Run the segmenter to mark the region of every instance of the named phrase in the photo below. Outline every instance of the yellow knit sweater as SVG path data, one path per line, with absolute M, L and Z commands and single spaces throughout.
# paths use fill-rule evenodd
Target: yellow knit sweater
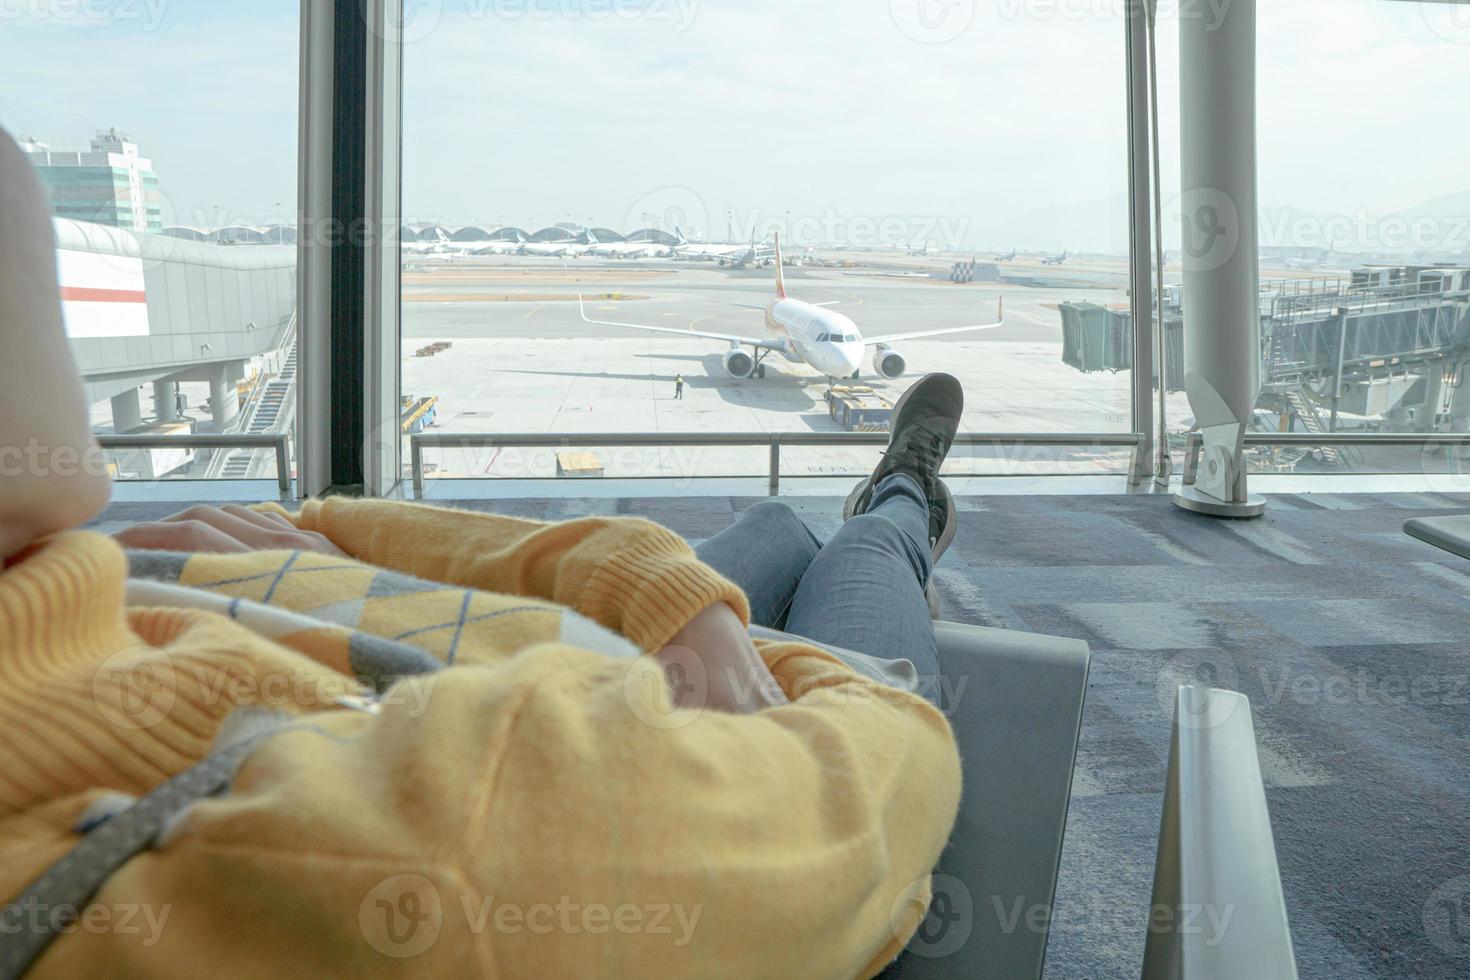
M 77 842 L 77 821 L 107 793 L 141 794 L 208 755 L 225 719 L 242 708 L 269 706 L 299 720 L 252 751 L 227 793 L 194 804 L 158 844 L 112 875 L 86 914 L 37 962 L 37 976 L 418 975 L 517 977 L 848 977 L 874 974 L 903 947 L 929 898 L 929 876 L 954 822 L 960 790 L 957 750 L 945 718 L 920 698 L 880 687 L 807 645 L 762 644 L 761 652 L 793 704 L 749 716 L 672 709 L 665 675 L 649 658 L 612 656 L 570 644 L 556 625 L 562 605 L 651 651 L 662 647 L 700 609 L 723 600 L 747 616 L 746 599 L 670 532 L 640 519 L 589 519 L 554 525 L 381 502 L 308 503 L 297 523 L 324 534 L 356 560 L 278 553 L 190 558 L 183 583 L 303 608 L 360 600 L 357 628 L 415 643 L 455 664 L 436 674 L 398 682 L 375 714 L 340 707 L 339 698 L 360 690 L 340 646 L 308 633 L 267 638 L 221 615 L 178 609 L 124 610 L 126 558 L 109 539 L 82 532 L 55 537 L 0 575 L 0 904 L 15 896 Z M 443 583 L 446 590 L 375 596 L 376 567 Z M 0 914 L 0 949 L 17 921 Z

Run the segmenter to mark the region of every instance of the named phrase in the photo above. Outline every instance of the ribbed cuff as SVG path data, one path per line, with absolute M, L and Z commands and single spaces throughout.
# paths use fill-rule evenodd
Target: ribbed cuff
M 661 649 L 701 611 L 722 601 L 728 604 L 747 627 L 751 619 L 748 599 L 740 588 L 694 557 L 686 543 L 671 532 L 655 535 L 607 559 L 591 575 L 578 605 L 582 611 L 605 623 L 615 622 L 618 631 L 646 652 Z
M 55 536 L 0 573 L 0 651 L 44 651 L 52 663 L 60 663 L 70 657 L 89 656 L 97 650 L 121 642 L 128 635 L 123 616 L 123 594 L 127 565 L 123 550 L 109 538 L 93 533 L 72 531 Z M 24 674 L 37 665 L 23 658 L 8 660 L 6 669 Z

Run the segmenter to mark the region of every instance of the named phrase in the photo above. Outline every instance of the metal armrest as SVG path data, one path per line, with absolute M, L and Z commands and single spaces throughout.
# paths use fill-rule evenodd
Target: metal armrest
M 1470 558 L 1470 515 L 1410 519 L 1404 525 L 1404 532 L 1427 543 L 1461 557 Z
M 1239 693 L 1199 687 L 1182 687 L 1177 698 L 1143 972 L 1144 980 L 1297 980 L 1297 972 L 1248 699 Z

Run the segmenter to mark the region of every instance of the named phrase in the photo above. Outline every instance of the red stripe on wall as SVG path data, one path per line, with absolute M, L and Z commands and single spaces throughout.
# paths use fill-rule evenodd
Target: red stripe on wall
M 129 290 L 63 286 L 60 291 L 62 301 L 81 302 L 129 303 L 146 304 L 146 293 L 141 290 Z

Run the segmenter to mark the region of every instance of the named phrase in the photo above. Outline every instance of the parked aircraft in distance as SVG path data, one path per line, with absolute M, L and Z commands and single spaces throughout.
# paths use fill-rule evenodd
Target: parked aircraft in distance
M 1042 259 L 1042 265 L 1062 265 L 1069 259 L 1069 252 L 1065 251 L 1059 255 Z
M 516 231 L 514 240 L 500 241 L 475 249 L 473 255 L 507 255 L 517 253 L 526 241 L 525 237 L 521 232 Z
M 1316 259 L 1296 258 L 1289 258 L 1285 260 L 1285 266 L 1290 269 L 1308 271 L 1318 269 L 1328 262 L 1334 253 L 1332 249 L 1326 249 Z
M 998 255 L 994 256 L 994 261 L 999 262 L 1007 262 L 1015 260 L 1017 256 L 1017 251 L 1014 247 L 1009 254 Z
M 890 345 L 908 340 L 997 328 L 1004 325 L 1003 299 L 994 322 L 865 338 L 852 319 L 829 308 L 839 302 L 810 303 L 789 297 L 785 285 L 780 234 L 774 238 L 776 281 L 776 299 L 766 307 L 735 304 L 764 312 L 765 337 L 751 337 L 689 329 L 600 320 L 589 317 L 581 294 L 579 303 L 583 320 L 591 324 L 642 330 L 722 341 L 730 346 L 723 359 L 723 369 L 733 378 L 765 377 L 764 359 L 774 351 L 790 361 L 809 365 L 830 379 L 858 377 L 866 348 L 874 348 L 872 367 L 883 379 L 896 379 L 905 373 L 908 361 Z

